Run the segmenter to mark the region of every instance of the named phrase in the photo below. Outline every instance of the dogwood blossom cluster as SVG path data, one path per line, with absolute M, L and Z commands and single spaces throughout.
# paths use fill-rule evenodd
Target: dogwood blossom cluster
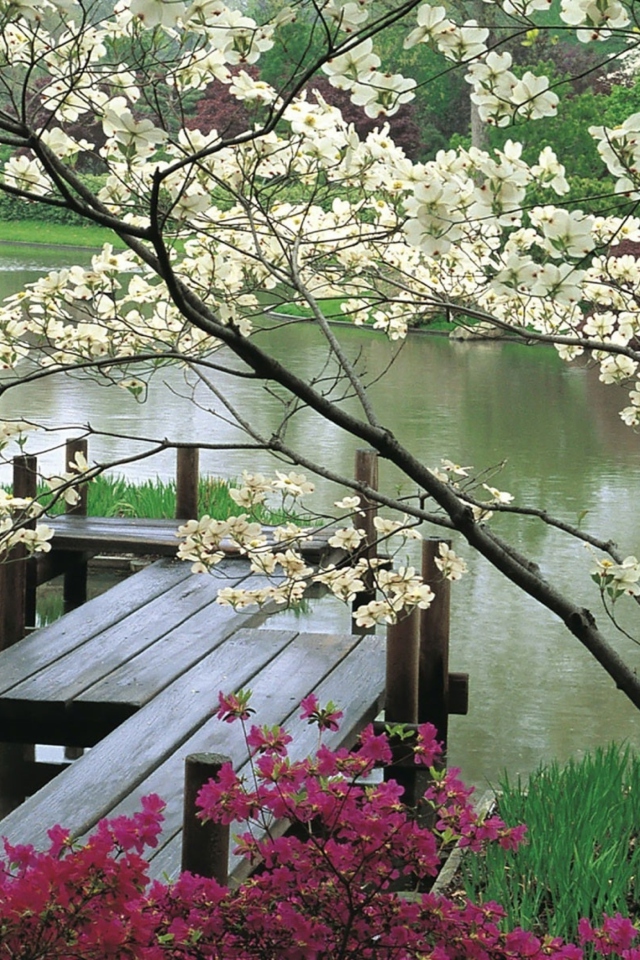
M 78 487 L 83 475 L 90 473 L 90 467 L 84 455 L 80 452 L 76 452 L 68 470 L 58 475 L 49 476 L 44 478 L 45 483 L 54 496 L 59 497 L 66 503 L 73 506 L 79 502 L 80 498 Z M 90 476 L 85 479 L 85 483 L 92 478 Z
M 27 440 L 28 434 L 37 428 L 36 424 L 21 420 L 0 420 L 0 452 L 4 450 L 11 442 L 15 442 L 22 450 Z
M 188 320 L 154 270 L 133 253 L 116 253 L 108 247 L 87 267 L 56 271 L 5 301 L 0 313 L 0 361 L 9 370 L 26 361 L 55 368 L 98 360 L 100 372 L 140 395 L 148 376 L 169 358 L 192 362 L 214 351 L 225 326 L 249 337 L 261 312 L 259 290 L 283 291 L 291 284 L 287 298 L 296 303 L 344 296 L 343 313 L 356 324 L 369 323 L 393 340 L 402 339 L 415 319 L 458 304 L 472 305 L 498 324 L 577 341 L 557 347 L 567 360 L 580 354 L 584 337 L 604 346 L 593 353 L 606 383 L 633 378 L 637 365 L 633 348 L 638 331 L 637 271 L 633 257 L 616 257 L 616 246 L 625 239 L 640 239 L 638 220 L 595 217 L 549 204 L 530 209 L 525 227 L 522 210 L 532 184 L 561 194 L 567 189 L 563 168 L 547 147 L 531 168 L 522 159 L 520 146 L 510 141 L 492 156 L 476 149 L 440 152 L 434 161 L 412 165 L 382 130 L 360 141 L 335 110 L 319 99 L 294 101 L 285 112 L 292 136 L 266 135 L 246 145 L 219 150 L 210 160 L 200 161 L 197 176 L 182 167 L 168 178 L 172 220 L 177 234 L 186 231 L 182 249 L 174 252 L 172 267 L 179 281 L 204 298 L 211 324 L 206 330 Z M 280 176 L 315 185 L 312 190 L 347 189 L 359 198 L 355 203 L 336 196 L 327 204 L 273 200 L 266 209 L 258 195 L 267 181 Z M 116 192 L 107 184 L 102 200 L 116 215 L 150 191 L 142 160 L 134 178 L 118 175 Z M 206 177 L 243 189 L 243 203 L 221 208 L 205 190 Z M 189 132 L 188 148 L 206 148 L 206 139 Z M 132 379 L 125 363 L 138 355 L 143 362 Z M 182 157 L 187 140 L 163 150 Z M 624 420 L 635 423 L 636 413 L 625 411 Z
M 359 594 L 371 589 L 371 578 L 380 597 L 359 606 L 355 613 L 358 626 L 370 627 L 380 623 L 393 623 L 414 608 L 426 609 L 433 600 L 434 593 L 413 567 L 401 562 L 396 569 L 390 567 L 393 558 L 404 556 L 408 542 L 423 538 L 407 515 L 402 519 L 374 517 L 378 551 L 383 548 L 385 557 L 359 556 L 360 548 L 366 545 L 364 532 L 356 525 L 363 515 L 360 496 L 347 496 L 336 502 L 335 507 L 349 512 L 343 520 L 353 520 L 353 525 L 330 527 L 327 545 L 341 552 L 342 559 L 337 562 L 327 562 L 317 569 L 309 565 L 305 557 L 305 546 L 321 529 L 290 522 L 267 529 L 246 514 L 221 520 L 207 516 L 182 524 L 176 533 L 181 539 L 177 557 L 191 563 L 193 572 L 201 573 L 213 569 L 233 547 L 249 558 L 252 571 L 266 576 L 265 586 L 251 589 L 224 587 L 218 591 L 217 602 L 239 609 L 255 604 L 262 606 L 270 602 L 281 605 L 299 601 L 310 584 L 321 584 L 344 603 L 353 603 Z M 241 486 L 231 490 L 231 497 L 248 510 L 264 504 L 270 494 L 285 511 L 293 506 L 302 509 L 302 497 L 315 489 L 303 474 L 276 471 L 274 478 L 244 471 Z M 466 570 L 465 562 L 449 549 L 446 554 L 441 552 L 443 578 L 458 580 Z
M 41 516 L 42 508 L 39 503 L 28 498 L 15 497 L 0 487 L 0 562 L 11 558 L 11 552 L 20 545 L 28 555 L 41 552 L 47 552 L 51 550 L 51 540 L 55 532 L 48 524 L 34 522 Z
M 636 293 L 615 276 L 615 243 L 640 236 L 636 220 L 599 219 L 549 204 L 521 214 L 532 186 L 560 196 L 568 190 L 562 163 L 547 146 L 533 165 L 524 163 L 520 145 L 512 141 L 492 154 L 476 149 L 442 151 L 428 163 L 412 163 L 391 140 L 384 125 L 362 140 L 318 94 L 288 99 L 242 71 L 233 77 L 228 69 L 256 63 L 294 13 L 285 9 L 265 25 L 223 4 L 122 0 L 111 17 L 47 34 L 47 16 L 56 5 L 35 2 L 12 7 L 0 45 L 7 64 L 24 77 L 35 55 L 47 77 L 42 101 L 51 118 L 36 133 L 44 150 L 23 149 L 4 164 L 4 184 L 32 198 L 56 196 L 79 151 L 94 148 L 71 135 L 68 125 L 89 113 L 100 120 L 105 141 L 100 153 L 109 170 L 105 184 L 93 200 L 81 194 L 85 209 L 117 218 L 137 229 L 145 256 L 105 249 L 88 268 L 57 271 L 6 301 L 0 314 L 0 361 L 7 370 L 27 361 L 55 367 L 100 360 L 101 374 L 117 380 L 137 397 L 144 394 L 146 376 L 168 357 L 193 361 L 217 347 L 216 328 L 230 327 L 248 337 L 261 310 L 259 293 L 276 289 L 292 301 L 342 296 L 344 314 L 400 340 L 415 317 L 465 303 L 506 325 L 528 328 L 546 336 L 605 338 L 628 350 L 597 353 L 607 383 L 635 375 Z M 429 44 L 466 69 L 472 97 L 485 121 L 504 126 L 515 119 L 552 116 L 558 99 L 543 76 L 514 75 L 509 52 L 490 48 L 488 29 L 472 20 L 457 22 L 450 10 L 428 3 L 417 8 L 415 28 L 407 24 L 406 48 Z M 229 86 L 236 99 L 255 105 L 257 121 L 277 106 L 284 120 L 278 131 L 258 125 L 241 142 L 226 146 L 217 131 L 179 130 L 175 133 L 136 112 L 145 76 L 144 61 L 111 69 L 110 45 L 124 40 L 145 42 L 162 62 L 166 82 L 180 92 L 200 89 L 212 80 Z M 368 4 L 329 0 L 317 6 L 317 16 L 336 33 L 336 44 L 320 65 L 333 86 L 346 91 L 372 117 L 391 115 L 412 95 L 413 81 L 385 69 L 371 37 L 358 41 L 357 33 L 372 17 Z M 601 154 L 623 193 L 633 192 L 636 164 L 638 115 L 614 130 L 594 128 Z M 566 0 L 559 11 L 562 21 L 580 34 L 624 28 L 630 19 L 624 3 Z M 161 280 L 150 232 L 158 214 L 170 239 L 167 255 L 174 275 L 203 301 L 212 324 L 194 323 Z M 515 18 L 531 16 L 547 4 L 504 1 L 504 13 Z M 130 375 L 117 363 L 144 354 L 147 371 Z M 270 197 L 267 184 L 285 179 L 297 189 Z M 580 354 L 580 344 L 559 346 L 567 360 Z M 634 400 L 623 419 L 636 424 Z
M 556 204 L 569 191 L 563 159 L 546 146 L 531 164 L 514 138 L 492 152 L 475 147 L 441 150 L 428 162 L 413 162 L 393 141 L 384 120 L 413 98 L 416 83 L 383 60 L 375 37 L 386 16 L 365 0 L 320 0 L 309 11 L 321 49 L 314 68 L 380 124 L 363 138 L 318 92 L 297 92 L 301 85 L 286 77 L 278 90 L 249 73 L 303 8 L 285 6 L 265 23 L 218 0 L 121 0 L 112 9 L 79 0 L 15 0 L 0 4 L 0 55 L 8 78 L 7 107 L 0 118 L 0 141 L 15 150 L 3 163 L 1 187 L 33 204 L 46 200 L 114 228 L 130 247 L 124 253 L 106 245 L 89 266 L 51 271 L 0 306 L 0 363 L 4 385 L 31 373 L 81 368 L 144 398 L 151 375 L 168 363 L 223 363 L 225 344 L 243 356 L 243 346 L 260 331 L 265 296 L 304 307 L 325 333 L 323 302 L 338 297 L 343 316 L 401 342 L 413 322 L 444 315 L 463 324 L 464 311 L 490 326 L 553 342 L 567 362 L 587 352 L 605 383 L 632 385 L 622 419 L 631 426 L 640 426 L 640 276 L 635 257 L 618 252 L 623 241 L 640 242 L 640 219 L 594 215 Z M 406 556 L 407 541 L 418 534 L 406 518 L 377 520 L 376 533 L 398 558 L 395 571 L 364 555 L 357 504 L 346 505 L 356 519 L 332 529 L 328 543 L 350 559 L 313 571 L 300 548 L 310 531 L 293 523 L 266 534 L 251 514 L 268 495 L 296 498 L 309 492 L 308 480 L 285 472 L 268 481 L 254 473 L 233 495 L 246 514 L 223 522 L 207 516 L 184 524 L 179 555 L 204 571 L 219 561 L 228 543 L 250 558 L 254 570 L 275 579 L 261 591 L 222 591 L 221 601 L 235 605 L 294 602 L 314 578 L 350 604 L 374 581 L 380 597 L 358 609 L 362 625 L 392 622 L 406 609 L 429 606 L 432 596 Z M 422 2 L 403 19 L 406 50 L 431 46 L 464 73 L 481 120 L 501 127 L 554 115 L 559 95 L 539 72 L 518 72 L 504 43 L 496 43 L 479 11 L 472 20 L 448 6 Z M 225 140 L 224 132 L 181 128 L 180 116 L 162 105 L 204 90 L 209 83 L 223 84 L 252 117 L 244 133 Z M 622 0 L 561 0 L 559 22 L 585 43 L 619 31 L 621 47 L 635 45 L 630 3 Z M 640 113 L 613 128 L 594 127 L 591 132 L 621 198 L 638 199 Z M 503 39 L 520 36 L 548 6 L 547 0 L 501 0 Z M 477 523 L 487 522 L 493 507 L 509 505 L 511 496 L 490 486 L 471 510 Z M 75 173 L 80 153 L 90 153 L 106 172 L 96 193 Z M 54 493 L 70 501 L 85 465 L 49 481 Z M 333 344 L 325 376 L 354 386 L 355 379 Z M 443 575 L 457 580 L 465 564 L 451 552 L 439 557 Z M 468 469 L 447 463 L 433 475 L 454 488 Z M 100 127 L 100 145 L 76 135 L 74 124 L 89 119 Z
M 635 556 L 629 556 L 620 563 L 616 563 L 608 558 L 604 558 L 597 560 L 592 571 L 592 578 L 602 592 L 614 602 L 622 596 L 640 596 L 640 563 Z

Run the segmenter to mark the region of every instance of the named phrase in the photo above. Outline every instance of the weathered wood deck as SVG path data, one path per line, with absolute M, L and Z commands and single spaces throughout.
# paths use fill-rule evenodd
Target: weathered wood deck
M 378 637 L 305 634 L 295 629 L 266 629 L 267 613 L 242 614 L 213 603 L 221 578 L 190 575 L 188 565 L 161 561 L 0 654 L 0 740 L 12 743 L 55 743 L 93 747 L 0 822 L 0 833 L 14 843 L 47 844 L 47 829 L 57 822 L 69 827 L 74 837 L 84 836 L 101 818 L 134 811 L 143 795 L 156 791 L 167 801 L 165 828 L 151 861 L 152 875 L 175 874 L 179 867 L 185 756 L 204 751 L 228 754 L 239 769 L 247 758 L 239 726 L 223 724 L 212 718 L 219 691 L 251 687 L 257 722 L 271 724 L 295 721 L 299 700 L 314 690 L 323 702 L 332 698 L 346 713 L 340 732 L 330 736 L 332 746 L 352 742 L 358 732 L 382 707 L 385 683 L 384 642 Z M 314 747 L 318 732 L 305 724 L 296 723 L 293 756 L 302 756 Z M 227 584 L 251 580 L 246 562 L 228 560 L 223 565 Z
M 98 552 L 145 554 L 175 557 L 179 543 L 176 532 L 182 521 L 175 519 L 156 519 L 113 517 L 90 517 L 68 514 L 54 517 L 50 522 L 54 529 L 52 544 L 54 553 L 60 551 L 99 553 Z M 327 550 L 327 539 L 330 534 L 323 532 L 302 543 L 298 549 L 311 559 L 316 559 Z M 221 546 L 229 556 L 238 555 L 239 549 L 229 544 Z M 264 530 L 268 538 L 271 528 L 265 525 Z
M 247 562 L 229 561 L 213 575 L 192 575 L 188 564 L 165 560 L 150 566 L 52 624 L 36 631 L 0 655 L 0 741 L 91 746 L 160 692 L 172 680 L 181 675 L 242 627 L 264 623 L 267 612 L 237 613 L 231 608 L 214 604 L 220 586 L 257 585 L 261 578 L 250 577 Z

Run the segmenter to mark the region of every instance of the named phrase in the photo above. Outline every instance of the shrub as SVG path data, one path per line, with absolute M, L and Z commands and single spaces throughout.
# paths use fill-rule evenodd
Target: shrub
M 391 761 L 388 738 L 366 728 L 355 751 L 331 751 L 321 744 L 313 757 L 297 762 L 286 754 L 290 736 L 281 728 L 244 727 L 252 757 L 252 774 L 245 783 L 228 765 L 199 794 L 202 819 L 246 823 L 238 843 L 243 855 L 261 864 L 261 870 L 235 892 L 212 880 L 185 873 L 174 884 L 148 883 L 143 848 L 156 844 L 161 822 L 161 800 L 147 796 L 139 814 L 102 823 L 86 844 L 75 846 L 59 826 L 50 830 L 51 848 L 43 854 L 26 847 L 6 847 L 7 861 L 0 871 L 0 957 L 45 960 L 132 958 L 136 960 L 342 960 L 503 960 L 557 958 L 581 960 L 580 948 L 549 937 L 537 938 L 522 929 L 503 934 L 497 926 L 504 913 L 497 904 L 458 903 L 419 889 L 436 874 L 442 849 L 455 839 L 477 850 L 492 842 L 511 847 L 522 839 L 523 827 L 507 829 L 497 817 L 480 823 L 454 770 L 439 773 L 433 766 L 440 753 L 431 724 L 420 726 L 413 748 L 417 761 L 429 766 L 432 783 L 424 796 L 433 813 L 433 828 L 424 827 L 400 802 L 401 789 L 393 780 L 365 785 L 360 780 L 377 764 Z M 629 922 L 612 917 L 598 930 L 585 922 L 580 936 L 602 954 L 624 951 L 625 960 L 636 960 L 640 952 L 630 947 L 635 933 Z M 246 694 L 220 696 L 218 716 L 225 721 L 247 723 L 250 713 Z M 331 703 L 322 709 L 313 695 L 304 700 L 302 718 L 324 729 L 338 724 L 339 714 Z M 288 817 L 296 832 L 282 838 L 271 832 L 272 822 Z

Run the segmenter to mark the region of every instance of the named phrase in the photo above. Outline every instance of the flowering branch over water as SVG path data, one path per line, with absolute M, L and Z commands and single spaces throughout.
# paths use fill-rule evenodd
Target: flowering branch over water
M 52 271 L 5 301 L 0 311 L 0 361 L 5 395 L 26 378 L 78 368 L 143 400 L 150 382 L 168 363 L 209 364 L 211 393 L 230 419 L 254 436 L 254 402 L 235 412 L 215 375 L 221 370 L 265 385 L 282 403 L 282 416 L 263 446 L 294 465 L 310 460 L 323 472 L 322 454 L 290 443 L 291 423 L 305 408 L 376 451 L 408 480 L 424 505 L 511 580 L 560 618 L 640 708 L 640 683 L 632 668 L 621 661 L 589 613 L 544 578 L 536 564 L 486 525 L 490 513 L 511 506 L 507 493 L 492 485 L 472 504 L 452 472 L 428 469 L 393 433 L 371 401 L 366 372 L 331 328 L 320 308 L 327 298 L 338 297 L 344 317 L 377 330 L 391 343 L 402 341 L 413 318 L 443 314 L 464 328 L 469 314 L 518 336 L 554 342 L 565 361 L 587 354 L 606 383 L 627 385 L 630 394 L 620 416 L 632 427 L 640 424 L 639 360 L 640 272 L 621 243 L 640 240 L 640 222 L 633 212 L 640 196 L 639 114 L 591 129 L 605 172 L 615 181 L 611 210 L 596 216 L 565 200 L 568 187 L 565 164 L 548 146 L 528 161 L 515 137 L 524 118 L 542 124 L 558 110 L 560 84 L 516 66 L 510 49 L 554 20 L 554 28 L 596 46 L 613 36 L 625 56 L 638 50 L 634 4 L 625 0 L 565 0 L 549 14 L 547 0 L 499 0 L 487 5 L 487 23 L 444 7 L 408 0 L 388 10 L 363 1 L 334 0 L 285 6 L 265 21 L 216 2 L 121 0 L 112 10 L 90 0 L 24 0 L 0 5 L 1 96 L 0 141 L 12 154 L 4 161 L 0 190 L 27 203 L 61 207 L 113 231 L 128 249 L 105 245 L 88 266 Z M 415 163 L 393 141 L 385 122 L 416 94 L 416 84 L 393 64 L 393 43 L 399 58 L 434 49 L 464 75 L 480 121 L 515 133 L 492 152 L 475 145 L 440 151 L 431 159 Z M 227 530 L 196 517 L 185 532 L 185 556 L 206 568 L 226 534 L 251 555 L 258 570 L 284 573 L 288 592 L 272 598 L 295 602 L 311 573 L 292 548 L 291 533 L 267 550 L 247 517 Z M 259 329 L 265 296 L 307 309 L 327 349 L 324 363 L 310 371 L 287 351 L 273 351 Z M 405 558 L 396 571 L 372 570 L 384 596 L 361 614 L 363 624 L 395 620 L 400 608 L 428 605 L 431 597 Z M 187 101 L 211 83 L 225 88 L 250 118 L 239 134 L 191 129 L 183 123 Z M 287 36 L 297 19 L 307 18 L 315 41 L 276 90 L 250 71 Z M 334 105 L 305 87 L 319 73 L 380 125 L 361 138 Z M 353 576 L 340 569 L 319 571 L 331 589 L 351 602 L 371 570 L 357 559 Z M 336 544 L 356 555 L 362 544 L 351 525 L 332 533 Z M 103 172 L 97 186 L 78 172 L 87 158 Z M 461 576 L 458 558 L 442 556 L 443 574 Z M 68 497 L 80 479 L 62 477 L 57 493 Z M 490 12 L 499 15 L 499 36 L 488 26 Z M 404 530 L 409 531 L 400 498 L 394 498 Z M 87 120 L 92 136 L 78 134 Z

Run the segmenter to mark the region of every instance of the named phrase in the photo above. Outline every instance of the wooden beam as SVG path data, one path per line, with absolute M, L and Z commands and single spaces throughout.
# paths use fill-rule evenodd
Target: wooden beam
M 83 556 L 77 556 L 66 568 L 64 574 L 63 599 L 65 613 L 77 608 L 85 603 L 87 599 L 88 564 Z M 86 459 L 88 454 L 88 444 L 86 438 L 67 439 L 65 450 L 65 472 L 70 471 L 75 462 L 75 458 L 79 454 Z M 65 511 L 66 515 L 87 516 L 87 487 L 86 483 L 79 486 L 77 490 L 79 499 L 75 504 L 65 503 Z
M 376 540 L 377 536 L 374 521 L 377 514 L 377 503 L 361 494 L 360 498 L 363 515 L 357 516 L 353 525 L 364 533 L 364 539 L 358 552 L 360 556 L 373 560 L 377 555 Z M 364 483 L 372 489 L 377 490 L 378 486 L 378 452 L 372 449 L 356 449 L 354 476 L 356 480 Z M 376 598 L 373 572 L 371 571 L 362 578 L 367 588 L 364 592 L 359 593 L 353 603 L 354 613 L 357 608 L 370 602 Z M 354 632 L 363 632 L 361 628 L 356 627 L 354 622 Z
M 197 519 L 199 515 L 199 449 L 195 447 L 179 447 L 177 450 L 176 471 L 176 519 Z
M 211 779 L 216 778 L 223 765 L 232 761 L 227 756 L 213 753 L 198 753 L 188 755 L 185 762 L 185 777 L 182 850 L 182 871 L 188 871 L 194 874 L 215 879 L 222 885 L 227 885 L 229 866 L 230 830 L 228 824 L 215 823 L 211 821 L 205 823 L 197 818 L 196 798 L 203 786 Z

